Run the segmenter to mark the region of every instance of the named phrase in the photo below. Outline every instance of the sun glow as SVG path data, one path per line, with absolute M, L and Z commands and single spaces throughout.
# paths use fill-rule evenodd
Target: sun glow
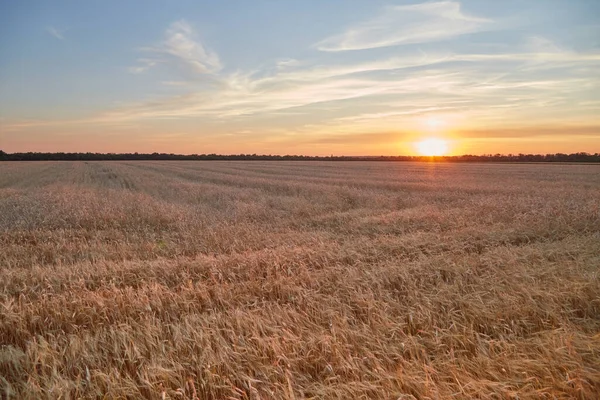
M 440 156 L 445 155 L 448 151 L 448 142 L 445 140 L 437 138 L 429 138 L 416 143 L 416 146 L 420 154 L 427 156 Z
M 432 117 L 425 120 L 425 124 L 428 128 L 428 129 L 433 131 L 438 130 L 443 127 L 445 123 L 442 119 L 433 117 Z

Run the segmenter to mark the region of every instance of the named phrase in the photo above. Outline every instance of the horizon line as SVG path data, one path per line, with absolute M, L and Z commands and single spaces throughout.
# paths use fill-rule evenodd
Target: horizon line
M 508 162 L 512 161 L 539 162 L 600 162 L 600 153 L 581 152 L 569 153 L 510 153 L 506 154 L 498 153 L 447 155 L 322 155 L 284 154 L 234 153 L 229 154 L 207 153 L 193 153 L 189 154 L 156 152 L 149 153 L 131 152 L 36 152 L 32 151 L 7 153 L 0 149 L 0 161 L 90 161 L 117 160 L 128 161 L 157 160 L 168 161 L 187 160 L 191 161 L 216 160 L 264 160 L 294 160 L 375 161 L 498 161 Z

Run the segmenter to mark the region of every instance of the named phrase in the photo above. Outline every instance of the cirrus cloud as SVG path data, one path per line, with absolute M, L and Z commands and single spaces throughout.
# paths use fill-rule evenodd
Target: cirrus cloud
M 476 32 L 491 28 L 492 20 L 468 15 L 462 11 L 460 3 L 452 1 L 437 2 L 400 6 L 393 6 L 387 7 L 377 16 L 343 32 L 325 39 L 315 44 L 318 50 L 332 52 L 378 48 L 405 44 L 431 42 L 448 39 L 457 36 Z
M 218 73 L 222 68 L 222 64 L 218 55 L 202 43 L 189 23 L 184 20 L 180 20 L 171 24 L 165 33 L 164 40 L 157 45 L 140 49 L 145 52 L 152 53 L 156 57 L 140 59 L 141 66 L 132 67 L 128 70 L 133 73 L 141 73 L 151 68 L 160 63 L 170 63 L 176 65 L 187 74 L 196 75 L 209 75 Z

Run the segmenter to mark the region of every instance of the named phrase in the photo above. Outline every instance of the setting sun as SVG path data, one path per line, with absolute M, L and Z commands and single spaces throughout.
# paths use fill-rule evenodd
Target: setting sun
M 428 138 L 417 143 L 416 146 L 420 154 L 427 156 L 440 156 L 445 155 L 448 151 L 448 142 L 445 140 L 437 138 Z

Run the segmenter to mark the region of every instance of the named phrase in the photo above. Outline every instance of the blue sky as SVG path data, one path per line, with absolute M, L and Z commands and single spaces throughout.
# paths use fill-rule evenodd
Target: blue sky
M 447 140 L 453 153 L 600 151 L 600 0 L 473 1 L 118 1 L 0 1 L 0 147 L 6 151 L 154 151 L 190 153 L 414 154 L 415 143 L 429 136 Z

